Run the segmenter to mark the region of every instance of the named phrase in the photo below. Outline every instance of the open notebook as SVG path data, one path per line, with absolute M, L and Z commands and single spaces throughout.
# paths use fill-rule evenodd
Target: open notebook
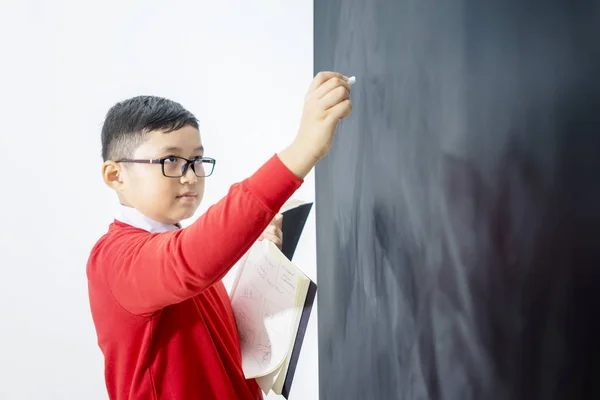
M 247 379 L 255 378 L 265 394 L 271 391 L 288 398 L 302 344 L 316 293 L 317 286 L 291 261 L 307 218 L 312 207 L 312 203 L 292 201 L 287 203 L 281 211 L 283 215 L 283 241 L 282 250 L 267 240 L 255 243 L 238 263 L 238 271 L 230 293 L 231 300 L 240 338 L 244 372 Z

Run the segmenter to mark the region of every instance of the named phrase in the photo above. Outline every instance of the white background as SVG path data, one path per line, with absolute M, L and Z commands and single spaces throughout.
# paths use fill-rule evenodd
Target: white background
M 244 178 L 291 141 L 298 127 L 304 94 L 312 77 L 312 1 L 148 1 L 2 0 L 0 7 L 0 100 L 1 130 L 0 139 L 2 183 L 0 187 L 0 400 L 28 399 L 91 400 L 107 399 L 103 376 L 103 360 L 97 344 L 89 308 L 85 270 L 88 251 L 109 226 L 116 197 L 101 183 L 100 130 L 105 112 L 117 101 L 139 94 L 162 95 L 180 102 L 199 117 L 206 155 L 218 159 L 215 175 L 209 178 L 202 211 L 222 197 L 231 184 Z M 291 399 L 317 399 L 318 393 L 316 313 L 313 314 L 291 395 Z M 314 212 L 295 256 L 296 263 L 312 277 L 316 277 Z M 312 173 L 295 197 L 314 200 L 314 181 Z

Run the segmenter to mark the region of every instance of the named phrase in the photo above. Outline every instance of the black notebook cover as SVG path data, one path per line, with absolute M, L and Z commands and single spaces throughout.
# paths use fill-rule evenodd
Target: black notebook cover
M 289 398 L 291 387 L 299 356 L 311 312 L 317 290 L 317 286 L 314 282 L 310 281 L 309 287 L 300 321 L 291 356 L 289 365 L 286 374 L 282 391 L 282 395 L 285 399 Z
M 306 203 L 282 213 L 283 217 L 282 226 L 283 237 L 282 250 L 283 254 L 291 261 L 308 217 L 312 208 L 313 203 Z M 288 399 L 300 352 L 317 290 L 317 285 L 311 281 L 310 282 L 299 325 L 286 374 L 282 391 L 282 397 Z
M 306 222 L 311 210 L 313 203 L 306 203 L 288 210 L 282 213 L 283 217 L 282 224 L 283 239 L 282 248 L 282 253 L 291 261 Z

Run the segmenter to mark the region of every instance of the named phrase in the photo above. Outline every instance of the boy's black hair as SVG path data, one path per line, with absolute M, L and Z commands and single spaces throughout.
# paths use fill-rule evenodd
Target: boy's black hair
M 186 126 L 191 126 L 198 129 L 198 121 L 194 115 L 178 103 L 168 99 L 155 96 L 137 96 L 115 104 L 107 113 L 103 126 L 101 135 L 102 147 L 102 157 L 104 161 L 129 158 L 140 144 L 144 141 L 144 136 L 151 131 L 161 131 L 167 133 L 180 129 Z

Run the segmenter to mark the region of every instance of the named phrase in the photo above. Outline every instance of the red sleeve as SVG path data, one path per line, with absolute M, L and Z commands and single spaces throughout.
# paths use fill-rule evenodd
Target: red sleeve
M 97 250 L 107 262 L 102 261 L 106 282 L 118 302 L 130 312 L 139 315 L 152 313 L 164 307 L 193 297 L 222 278 L 241 256 L 251 247 L 285 202 L 303 183 L 274 155 L 253 176 L 232 186 L 226 196 L 188 227 L 175 231 L 156 234 L 125 228 L 119 229 Z

